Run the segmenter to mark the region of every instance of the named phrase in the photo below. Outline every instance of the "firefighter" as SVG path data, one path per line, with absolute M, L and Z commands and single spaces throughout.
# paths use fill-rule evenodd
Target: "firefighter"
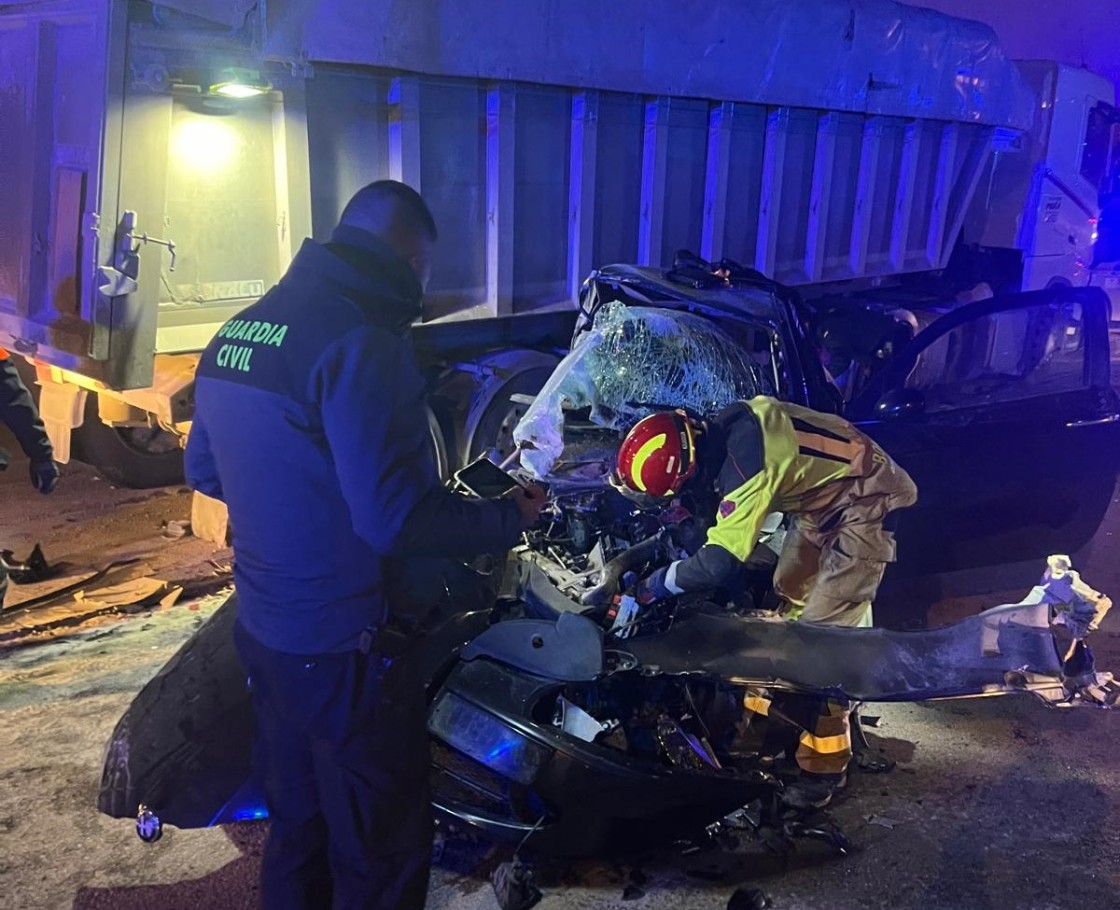
M 666 499 L 678 495 L 688 484 L 711 485 L 719 498 L 718 511 L 705 543 L 694 555 L 661 568 L 639 583 L 638 599 L 643 605 L 686 592 L 727 586 L 754 550 L 767 514 L 780 511 L 792 517 L 774 574 L 774 591 L 800 611 L 800 621 L 855 627 L 871 625 L 871 606 L 887 564 L 895 559 L 895 541 L 883 522 L 892 511 L 914 504 L 918 495 L 913 481 L 876 444 L 844 419 L 763 396 L 728 406 L 710 422 L 698 421 L 682 411 L 657 412 L 639 421 L 626 435 L 619 452 L 614 484 L 628 495 Z M 821 701 L 806 717 L 805 701 L 784 701 L 774 713 L 803 730 L 796 756 L 804 778 L 790 800 L 810 805 L 824 805 L 842 779 L 852 752 L 846 706 Z
M 8 353 L 0 348 L 0 419 L 12 432 L 21 448 L 30 460 L 30 481 L 41 494 L 49 494 L 55 489 L 60 475 L 58 467 L 53 458 L 53 449 L 32 397 L 20 377 Z M 2 608 L 7 588 L 7 574 L 0 560 L 0 608 Z M 5 470 L 9 463 L 8 454 L 0 447 L 0 470 Z
M 409 606 L 387 598 L 387 573 L 407 557 L 467 555 L 508 549 L 536 519 L 545 499 L 540 488 L 519 489 L 504 500 L 470 501 L 443 488 L 432 458 L 424 388 L 407 333 L 420 311 L 437 226 L 420 194 L 396 181 L 378 181 L 360 190 L 348 204 L 328 244 L 307 240 L 278 284 L 219 331 L 202 355 L 196 381 L 196 410 L 185 454 L 190 486 L 227 504 L 232 532 L 239 603 L 235 642 L 249 676 L 258 729 L 257 765 L 271 821 L 262 862 L 262 897 L 265 910 L 335 907 L 421 910 L 425 902 L 432 843 L 425 691 L 398 632 Z

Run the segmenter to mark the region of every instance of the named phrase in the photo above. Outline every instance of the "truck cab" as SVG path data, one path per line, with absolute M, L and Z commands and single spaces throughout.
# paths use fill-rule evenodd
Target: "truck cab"
M 1094 284 L 1094 265 L 1102 197 L 1117 176 L 1108 174 L 1120 166 L 1113 148 L 1113 125 L 1120 123 L 1112 82 L 1085 69 L 1046 61 L 1017 61 L 1017 66 L 1038 99 L 1033 126 L 1022 135 L 998 137 L 989 168 L 983 173 L 965 228 L 964 239 L 986 247 L 1019 249 L 1023 252 L 1021 290 L 1030 291 L 1058 285 L 1083 286 Z

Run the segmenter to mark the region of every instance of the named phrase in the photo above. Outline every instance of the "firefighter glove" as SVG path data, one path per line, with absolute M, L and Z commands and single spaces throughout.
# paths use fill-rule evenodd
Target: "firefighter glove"
M 672 596 L 672 592 L 667 587 L 665 581 L 667 569 L 663 567 L 656 570 L 650 575 L 638 583 L 637 591 L 637 601 L 643 605 L 648 605 Z

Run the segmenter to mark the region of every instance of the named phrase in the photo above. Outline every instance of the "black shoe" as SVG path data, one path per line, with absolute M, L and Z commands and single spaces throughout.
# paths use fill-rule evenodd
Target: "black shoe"
M 823 808 L 830 803 L 835 793 L 847 784 L 847 772 L 837 775 L 804 774 L 797 780 L 786 786 L 780 795 L 780 801 L 784 807 L 801 811 Z

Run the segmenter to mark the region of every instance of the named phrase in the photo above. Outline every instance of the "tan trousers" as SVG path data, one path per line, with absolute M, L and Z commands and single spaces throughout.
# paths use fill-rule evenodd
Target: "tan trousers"
M 774 587 L 778 594 L 803 609 L 801 621 L 857 627 L 871 625 L 871 606 L 888 563 L 896 558 L 894 536 L 882 526 L 889 512 L 915 504 L 918 490 L 908 474 L 877 448 L 873 470 L 866 476 L 838 482 L 844 487 L 825 509 L 795 515 L 776 566 Z M 848 703 L 820 698 L 803 722 L 796 752 L 797 765 L 807 774 L 842 775 L 852 757 Z
M 849 626 L 870 626 L 871 606 L 888 563 L 895 561 L 896 549 L 893 535 L 882 526 L 889 512 L 915 504 L 918 491 L 908 474 L 877 448 L 874 469 L 866 476 L 834 482 L 842 488 L 825 509 L 795 514 L 775 570 L 774 587 L 777 594 L 803 609 L 801 621 Z

